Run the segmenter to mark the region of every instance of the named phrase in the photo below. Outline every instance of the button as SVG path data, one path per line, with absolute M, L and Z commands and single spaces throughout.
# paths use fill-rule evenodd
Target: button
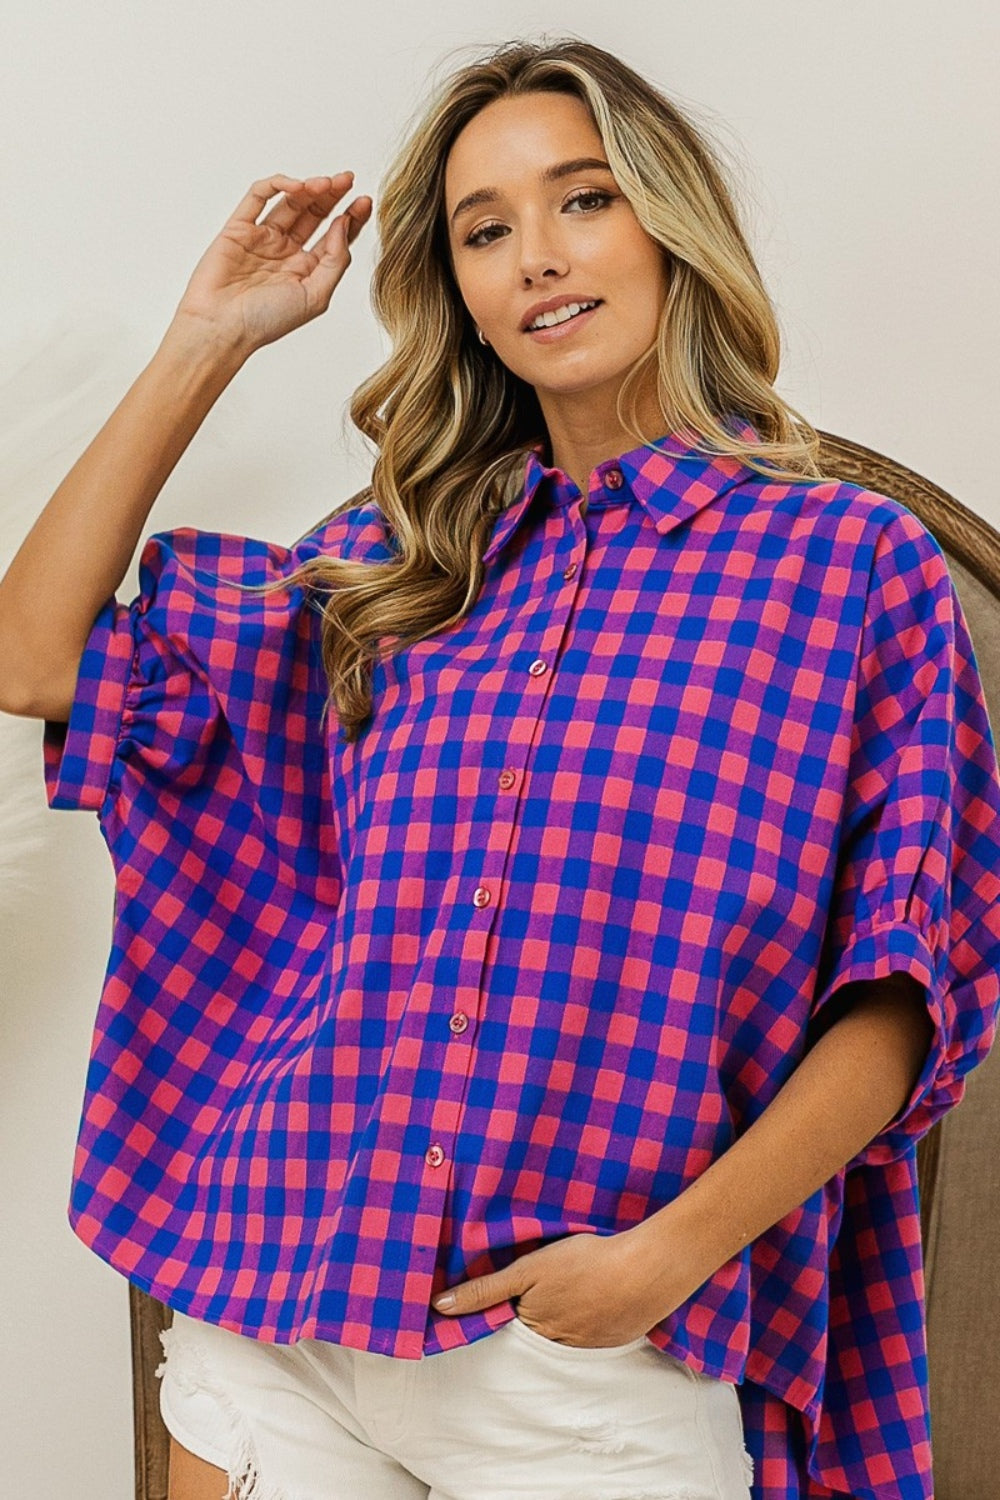
M 515 772 L 509 769 L 505 769 L 500 774 L 498 780 L 500 788 L 506 790 L 515 784 L 517 778 Z
M 574 575 L 577 569 L 577 563 L 575 562 L 568 565 L 564 570 L 563 575 L 564 579 L 571 579 Z
M 614 467 L 608 470 L 604 477 L 604 483 L 607 488 L 613 490 L 618 490 L 624 485 L 624 477 L 620 468 Z
M 488 889 L 479 886 L 475 891 L 473 897 L 473 903 L 476 907 L 481 908 L 489 904 L 491 898 Z
M 468 1028 L 469 1022 L 467 1015 L 461 1012 L 456 1012 L 449 1020 L 449 1026 L 452 1032 L 458 1034 L 465 1032 Z
M 425 1154 L 425 1159 L 428 1165 L 435 1166 L 439 1166 L 445 1161 L 445 1154 L 442 1148 L 439 1144 L 434 1144 L 429 1148 Z
M 547 665 L 542 659 L 537 659 L 530 664 L 528 669 L 529 675 L 538 676 L 544 673 L 547 669 Z

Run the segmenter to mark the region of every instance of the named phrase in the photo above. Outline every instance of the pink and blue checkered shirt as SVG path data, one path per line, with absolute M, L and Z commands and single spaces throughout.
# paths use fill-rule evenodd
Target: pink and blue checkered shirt
M 96 811 L 117 877 L 111 957 L 97 1017 L 69 1206 L 74 1232 L 103 1259 L 173 1308 L 269 1342 L 318 1338 L 411 1361 L 483 1337 L 516 1315 L 510 1301 L 452 1320 L 430 1308 L 431 1296 L 564 1235 L 623 1231 L 674 1199 L 763 1112 L 834 1014 L 844 983 L 906 971 L 924 986 L 935 1039 L 908 1105 L 840 1174 L 719 1270 L 647 1336 L 658 1349 L 739 1387 L 758 1500 L 848 1494 L 885 1500 L 928 1500 L 932 1493 L 916 1142 L 954 1104 L 993 1041 L 1000 1002 L 1000 774 L 973 647 L 941 547 L 900 502 L 844 482 L 772 481 L 730 457 L 700 454 L 678 433 L 598 465 L 585 504 L 572 479 L 530 450 L 519 495 L 495 522 L 480 596 L 466 619 L 374 669 L 374 716 L 358 742 L 346 744 L 332 710 L 323 728 L 319 614 L 296 587 L 261 599 L 232 585 L 276 579 L 318 552 L 391 560 L 395 546 L 369 490 L 292 547 L 187 528 L 152 536 L 142 549 L 139 599 L 107 602 L 92 626 L 68 725 L 45 725 L 45 775 L 50 806 Z

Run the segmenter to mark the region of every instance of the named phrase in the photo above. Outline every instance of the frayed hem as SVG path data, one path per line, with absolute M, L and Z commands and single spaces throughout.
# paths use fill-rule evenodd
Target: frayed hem
M 193 1345 L 175 1325 L 158 1333 L 165 1358 L 155 1369 L 155 1376 L 160 1379 L 168 1372 L 180 1391 L 190 1394 L 204 1392 L 214 1399 L 225 1419 L 226 1431 L 220 1435 L 220 1442 L 230 1456 L 226 1464 L 227 1492 L 220 1500 L 290 1500 L 286 1492 L 261 1478 L 258 1454 L 246 1417 L 227 1390 L 219 1383 L 199 1348 Z

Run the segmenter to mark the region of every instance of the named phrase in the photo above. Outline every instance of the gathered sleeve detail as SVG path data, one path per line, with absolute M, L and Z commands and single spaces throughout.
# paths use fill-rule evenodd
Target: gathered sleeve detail
M 110 597 L 98 612 L 84 647 L 69 722 L 44 724 L 43 755 L 46 793 L 51 808 L 101 811 L 118 788 L 126 764 L 141 761 L 149 775 L 164 782 L 196 778 L 210 758 L 214 727 L 223 723 L 247 750 L 247 773 L 261 772 L 268 745 L 293 732 L 311 694 L 327 692 L 319 652 L 319 607 L 297 586 L 265 595 L 247 592 L 241 586 L 275 583 L 308 558 L 321 554 L 383 559 L 391 556 L 379 507 L 372 502 L 336 511 L 292 547 L 232 534 L 182 528 L 149 536 L 140 556 L 138 596 L 128 605 Z
M 99 811 L 105 799 L 121 733 L 125 696 L 134 669 L 136 649 L 130 610 L 111 599 L 101 608 L 91 628 L 81 660 L 73 703 L 67 723 L 46 721 L 43 734 L 43 760 L 46 795 L 50 808 Z
M 323 722 L 329 688 L 322 662 L 321 605 L 301 583 L 258 594 L 241 586 L 280 582 L 302 562 L 319 554 L 383 560 L 391 556 L 379 508 L 373 503 L 340 508 L 292 548 L 241 536 L 183 528 L 150 536 L 141 551 L 138 595 L 129 605 L 110 598 L 97 615 L 84 650 L 68 723 L 46 723 L 42 739 L 45 782 L 50 807 L 95 811 L 120 878 L 120 896 L 135 888 L 154 867 L 173 887 L 184 874 L 204 892 L 208 866 L 231 870 L 242 891 L 276 907 L 298 891 L 328 902 L 338 898 L 340 871 L 331 817 L 327 736 L 337 721 Z
M 243 592 L 237 585 L 275 580 L 293 564 L 291 550 L 252 539 L 184 528 L 151 536 L 141 551 L 138 597 L 128 605 L 109 598 L 96 617 L 82 655 L 72 708 L 67 725 L 46 724 L 43 739 L 46 791 L 51 807 L 100 811 L 118 788 L 125 767 L 141 765 L 147 777 L 165 787 L 196 779 L 222 727 L 243 738 L 274 703 L 282 657 L 296 654 L 289 630 L 302 608 L 300 590 L 264 596 Z

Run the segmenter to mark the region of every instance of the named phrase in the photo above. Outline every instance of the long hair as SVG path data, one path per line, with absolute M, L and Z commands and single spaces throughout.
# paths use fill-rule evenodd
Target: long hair
M 639 445 L 684 428 L 695 434 L 699 451 L 730 454 L 771 478 L 821 477 L 816 464 L 819 435 L 774 389 L 781 351 L 777 319 L 737 217 L 719 160 L 685 115 L 628 65 L 595 45 L 573 38 L 545 44 L 514 40 L 454 72 L 435 93 L 384 176 L 377 208 L 379 251 L 372 280 L 372 307 L 391 338 L 391 356 L 351 395 L 350 419 L 377 449 L 370 487 L 340 508 L 377 500 L 397 552 L 391 561 L 361 562 L 327 555 L 311 558 L 270 588 L 301 584 L 322 613 L 322 658 L 330 690 L 324 713 L 334 704 L 346 740 L 357 739 L 371 714 L 371 663 L 458 622 L 472 607 L 482 586 L 482 560 L 497 516 L 516 497 L 530 447 L 548 437 L 536 392 L 480 343 L 452 271 L 445 211 L 445 167 L 451 145 L 468 121 L 492 101 L 544 89 L 574 95 L 587 105 L 619 186 L 641 225 L 668 257 L 669 285 L 655 341 L 626 373 L 617 397 L 618 420 Z M 654 371 L 664 425 L 653 435 L 640 431 L 636 409 Z M 760 441 L 740 439 L 723 423 L 730 412 L 750 423 Z

